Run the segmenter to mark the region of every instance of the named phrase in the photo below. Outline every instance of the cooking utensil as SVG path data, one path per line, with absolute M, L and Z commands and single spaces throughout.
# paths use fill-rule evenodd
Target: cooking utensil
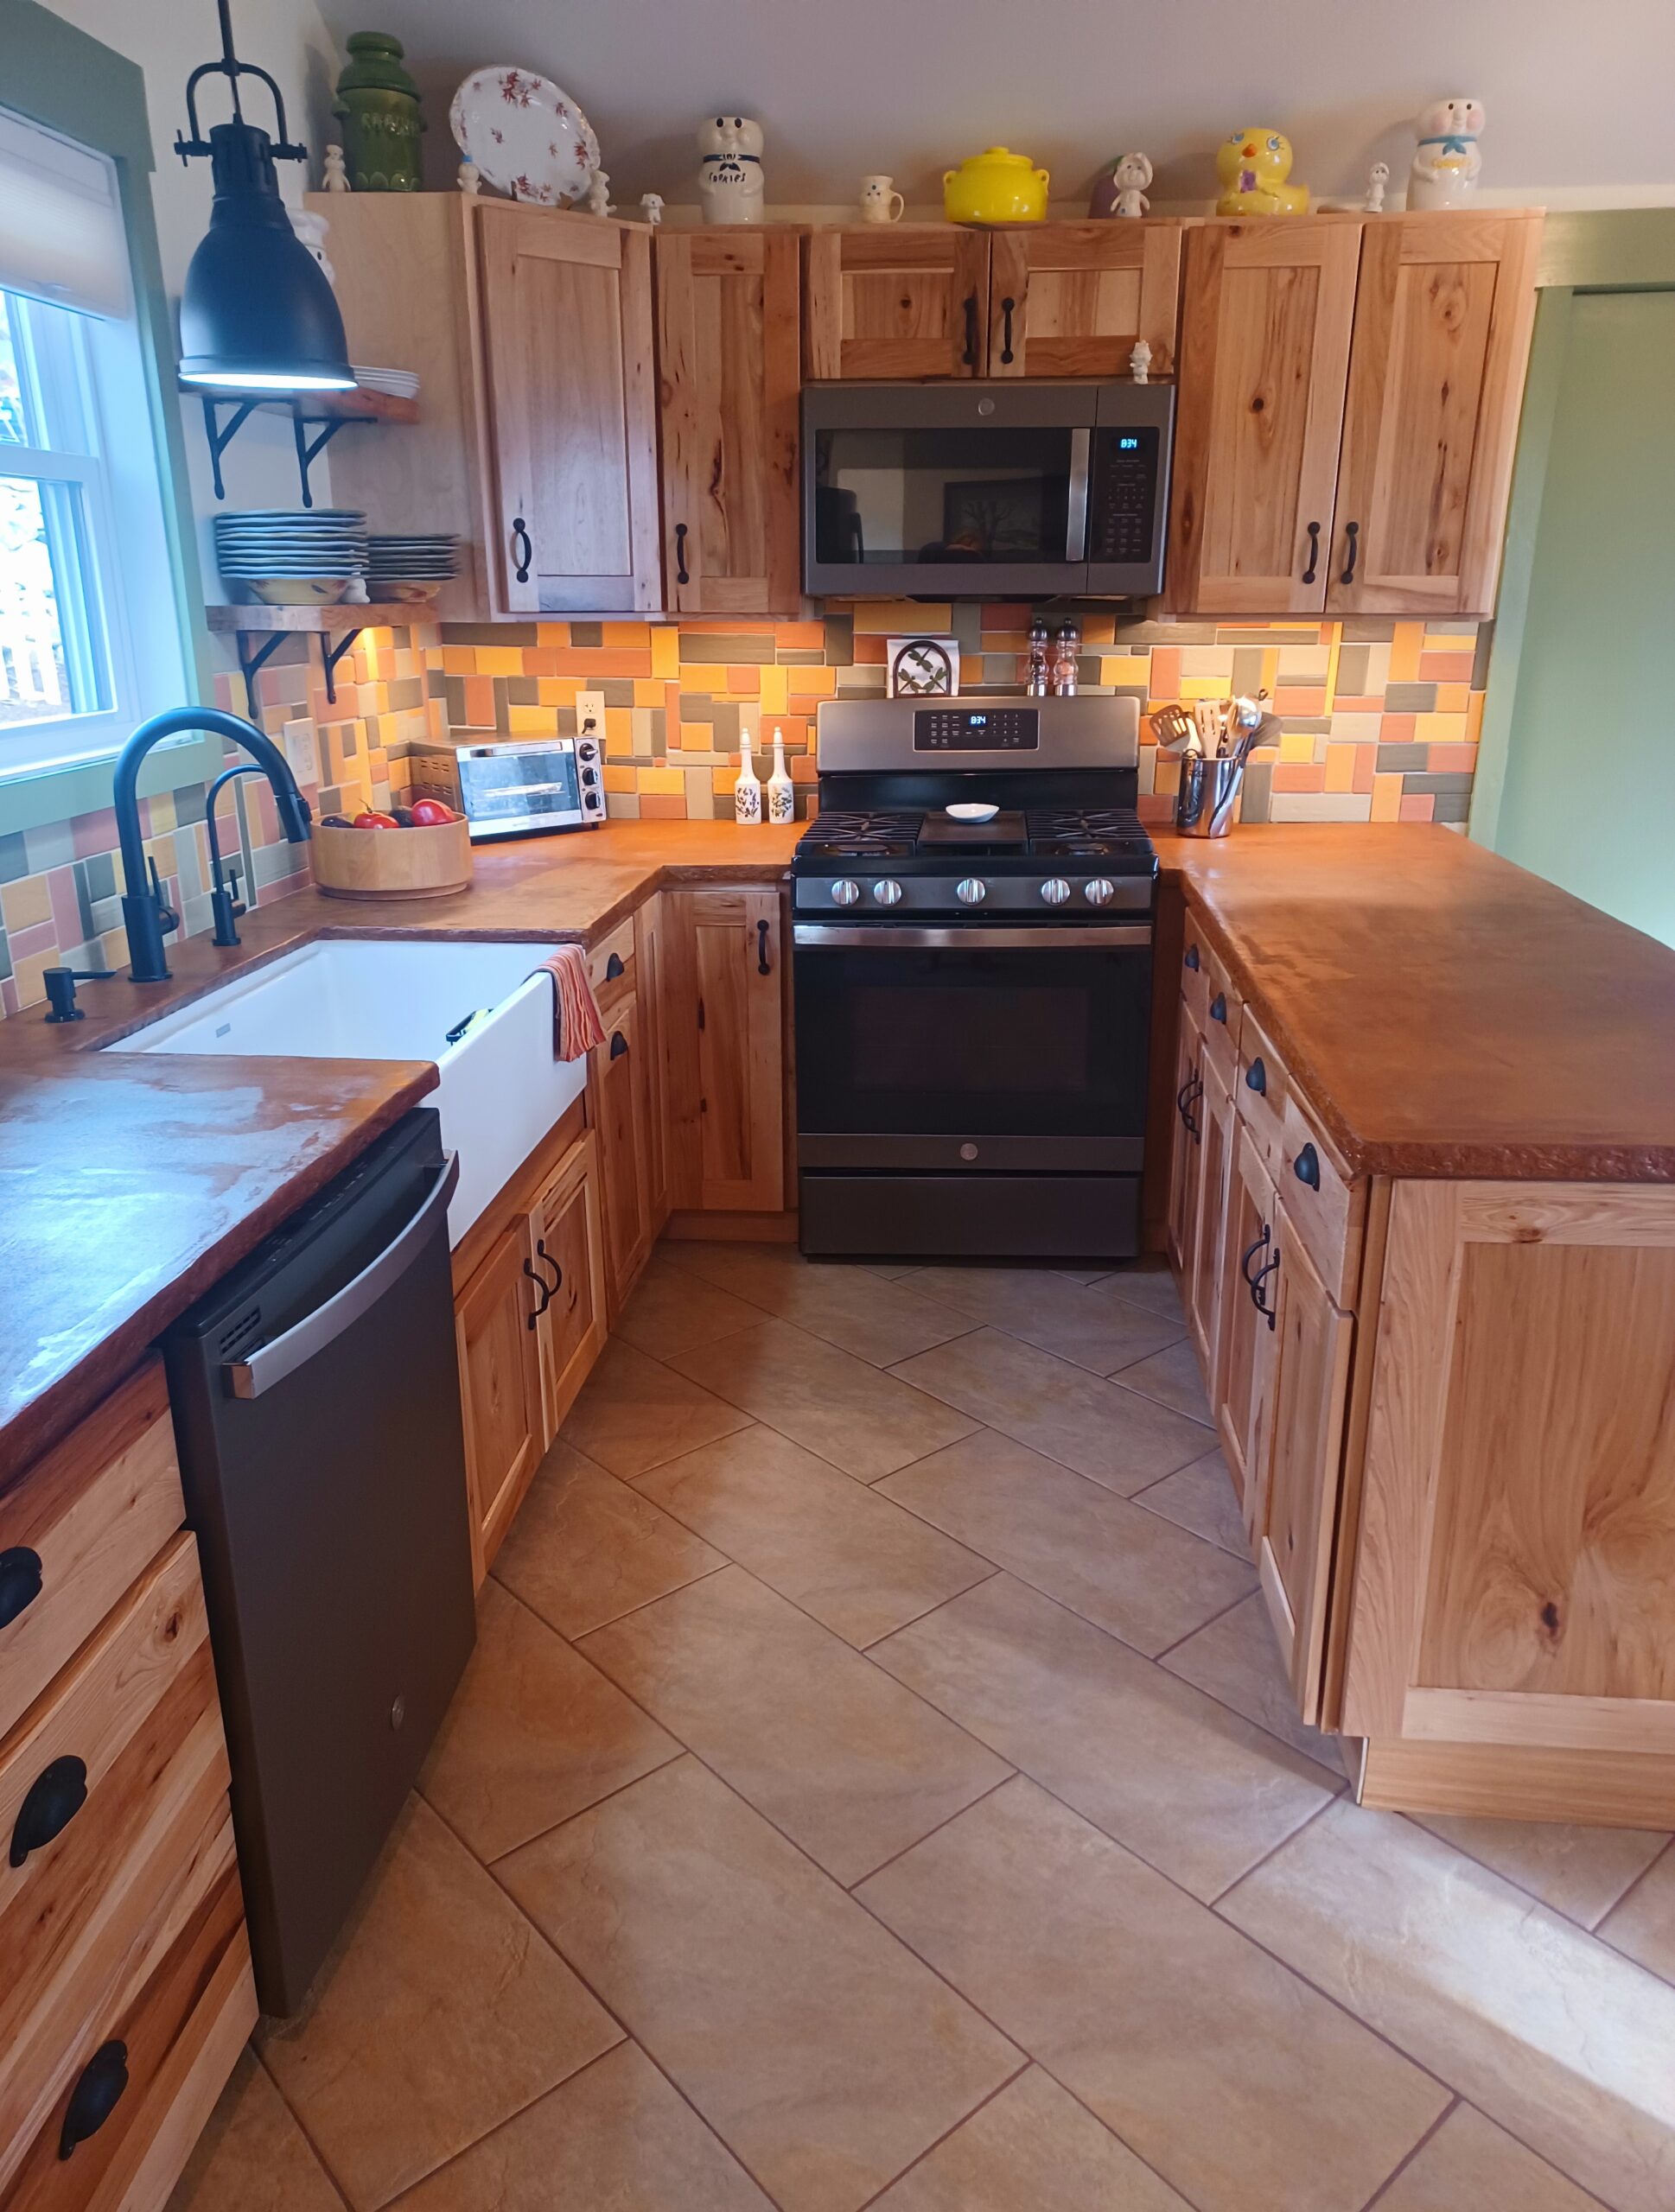
M 1196 727 L 1191 715 L 1185 708 L 1178 704 L 1169 704 L 1155 709 L 1150 716 L 1153 730 L 1161 747 L 1171 752 L 1185 747 L 1196 738 Z
M 1237 756 L 1191 756 L 1182 760 L 1174 826 L 1183 836 L 1218 838 L 1229 834 L 1243 778 L 1243 761 Z

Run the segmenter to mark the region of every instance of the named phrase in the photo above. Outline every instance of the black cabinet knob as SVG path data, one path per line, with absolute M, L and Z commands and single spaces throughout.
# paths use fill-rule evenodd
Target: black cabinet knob
M 1321 1173 L 1319 1157 L 1315 1147 L 1311 1142 L 1305 1144 L 1297 1155 L 1294 1164 L 1294 1173 L 1297 1179 L 1311 1189 L 1319 1190 L 1321 1183 Z
M 14 1869 L 22 1866 L 32 1852 L 55 1840 L 86 1801 L 86 1764 L 78 1757 L 68 1755 L 54 1759 L 35 1777 L 19 1807 L 11 1837 L 10 1863 Z
M 1184 965 L 1189 971 L 1198 972 L 1201 963 L 1199 948 L 1194 944 L 1188 947 L 1184 957 Z
M 0 1630 L 10 1624 L 39 1596 L 42 1586 L 42 1564 L 39 1554 L 29 1547 L 14 1547 L 0 1551 Z
M 621 976 L 625 971 L 624 964 L 620 956 L 613 951 L 608 958 L 605 971 L 605 980 L 615 980 Z
M 1252 1060 L 1245 1077 L 1247 1089 L 1259 1095 L 1265 1095 L 1266 1086 L 1265 1068 L 1262 1058 L 1258 1056 Z
M 61 2162 L 68 2159 L 80 2143 L 99 2132 L 128 2087 L 127 2046 L 122 2040 L 114 2039 L 105 2044 L 87 2063 L 71 2093 L 61 2133 L 59 2156 Z
M 1227 1010 L 1225 995 L 1219 992 L 1210 1004 L 1209 1012 L 1211 1019 L 1224 1026 L 1227 1020 Z

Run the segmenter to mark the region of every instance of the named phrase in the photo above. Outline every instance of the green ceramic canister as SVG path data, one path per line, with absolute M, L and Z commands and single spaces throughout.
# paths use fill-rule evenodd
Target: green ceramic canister
M 347 169 L 354 191 L 418 191 L 422 187 L 420 136 L 424 128 L 417 85 L 402 66 L 404 47 L 395 36 L 381 32 L 367 31 L 351 35 L 347 42 L 351 59 L 339 77 L 334 115 L 341 121 Z

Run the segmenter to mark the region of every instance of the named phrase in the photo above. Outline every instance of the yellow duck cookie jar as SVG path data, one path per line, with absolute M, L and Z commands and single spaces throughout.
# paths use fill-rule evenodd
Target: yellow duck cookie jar
M 1215 166 L 1223 188 L 1215 210 L 1219 215 L 1234 217 L 1299 214 L 1307 213 L 1310 200 L 1308 188 L 1287 182 L 1294 156 L 1290 142 L 1283 134 L 1273 130 L 1261 128 L 1236 131 L 1218 148 Z

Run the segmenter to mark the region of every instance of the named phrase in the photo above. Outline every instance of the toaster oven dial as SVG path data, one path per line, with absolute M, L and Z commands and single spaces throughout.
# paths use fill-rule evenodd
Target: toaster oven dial
M 981 903 L 987 896 L 987 886 L 981 879 L 967 878 L 958 881 L 955 889 L 955 895 L 961 903 L 969 906 Z
M 902 887 L 899 881 L 888 879 L 877 880 L 873 887 L 875 899 L 878 905 L 888 907 L 899 904 L 902 896 Z
M 1095 906 L 1102 906 L 1108 903 L 1114 894 L 1114 886 L 1109 879 L 1097 877 L 1089 880 L 1085 887 L 1085 894 L 1088 903 Z
M 833 904 L 840 907 L 850 907 L 858 903 L 861 894 L 859 884 L 851 880 L 844 879 L 833 881 L 829 891 Z
M 1060 878 L 1051 878 L 1043 881 L 1041 887 L 1041 895 L 1044 901 L 1053 906 L 1065 905 L 1070 896 L 1070 886 L 1067 880 Z

